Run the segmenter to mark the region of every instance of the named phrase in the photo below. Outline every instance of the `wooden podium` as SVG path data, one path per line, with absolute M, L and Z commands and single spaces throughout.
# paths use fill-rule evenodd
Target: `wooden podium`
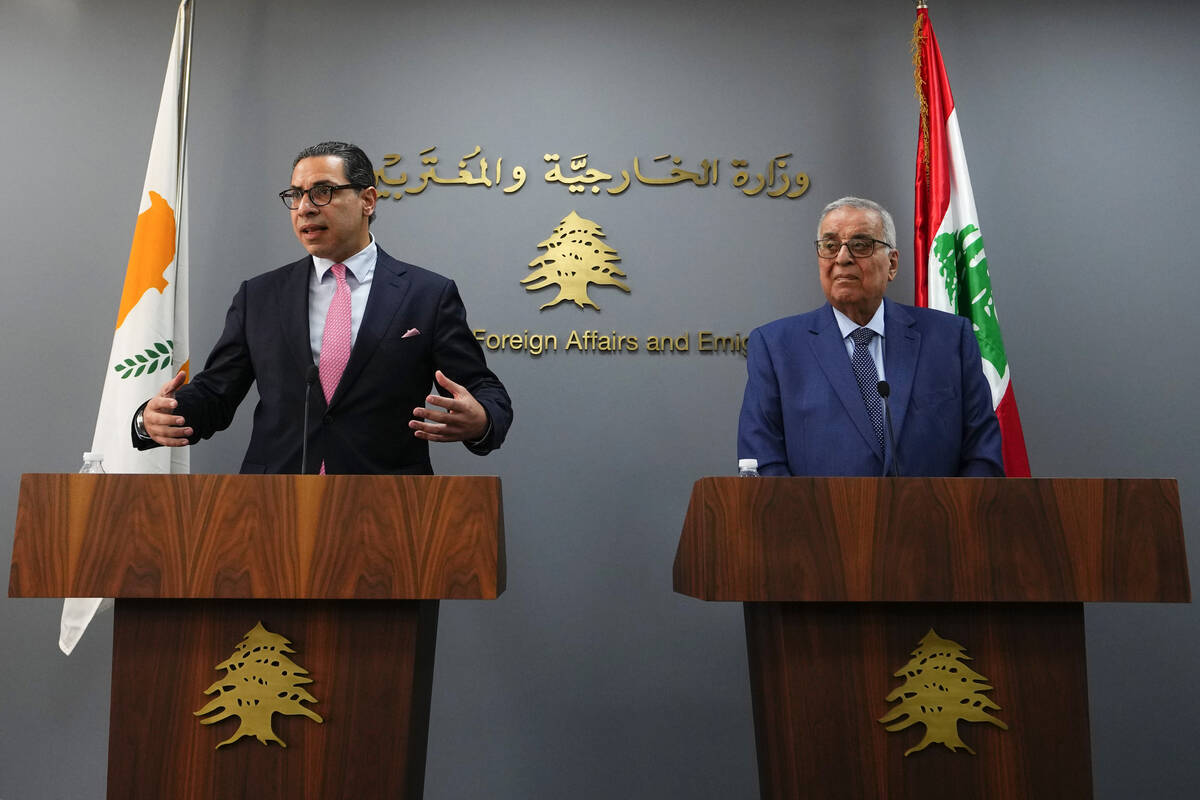
M 1092 790 L 1083 602 L 1189 602 L 1190 593 L 1176 481 L 1168 480 L 865 478 L 704 478 L 694 486 L 674 565 L 674 590 L 707 601 L 743 601 L 762 798 L 1088 798 Z M 962 663 L 987 679 L 983 697 L 1000 708 L 990 712 L 1007 725 L 957 722 L 958 733 L 975 754 L 935 743 L 905 756 L 922 741 L 923 725 L 889 733 L 880 721 L 896 706 L 885 699 L 910 676 L 893 676 L 906 668 L 925 670 L 913 653 L 929 630 L 966 648 Z M 942 673 L 943 683 L 964 678 Z
M 9 590 L 10 597 L 116 597 L 107 797 L 187 800 L 373 798 L 418 798 L 422 796 L 439 599 L 496 599 L 506 586 L 500 480 L 494 477 L 151 475 L 77 475 L 29 474 L 22 476 Z M 310 709 L 324 718 L 321 725 L 302 716 L 273 715 L 273 730 L 287 746 L 263 745 L 250 735 L 217 749 L 238 727 L 237 718 L 203 726 L 194 714 L 211 699 L 203 693 L 226 673 L 216 669 L 258 622 L 291 641 L 291 660 L 309 672 Z

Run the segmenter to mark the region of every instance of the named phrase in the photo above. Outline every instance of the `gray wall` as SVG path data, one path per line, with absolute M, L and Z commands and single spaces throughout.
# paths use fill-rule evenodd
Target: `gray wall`
M 820 205 L 847 192 L 872 196 L 894 209 L 904 253 L 894 298 L 911 300 L 912 180 L 916 122 L 908 48 L 913 10 L 900 0 L 847 3 L 457 3 L 347 2 L 339 20 L 322 3 L 197 0 L 190 139 L 193 359 L 204 358 L 239 280 L 300 254 L 278 199 L 294 151 L 320 138 L 349 137 L 376 156 L 399 151 L 414 174 L 418 150 L 434 144 L 446 165 L 477 144 L 532 173 L 518 194 L 443 186 L 382 207 L 375 233 L 389 252 L 457 278 L 476 326 L 496 330 L 737 331 L 820 303 L 810 241 Z M 672 595 L 670 563 L 692 481 L 731 470 L 744 364 L 740 356 L 556 354 L 536 358 L 507 352 L 489 357 L 515 398 L 516 421 L 506 446 L 483 462 L 454 447 L 436 452 L 439 471 L 501 474 L 505 489 L 510 589 L 498 602 L 443 604 L 428 762 L 428 797 L 741 798 L 757 794 L 741 610 Z M 932 9 L 958 106 L 1034 473 L 1043 476 L 1171 476 L 1179 479 L 1193 565 L 1200 546 L 1196 341 L 1200 333 L 1194 180 L 1200 110 L 1200 9 L 1183 2 L 1066 2 L 1019 7 L 1010 2 L 939 3 Z M 0 552 L 9 553 L 20 473 L 73 470 L 89 444 L 175 10 L 172 0 L 4 0 L 0 10 L 0 149 L 5 164 L 0 206 L 9 281 L 2 295 Z M 1200 712 L 1193 676 L 1200 653 L 1200 611 L 1192 606 L 1098 606 L 1086 611 L 1096 797 L 1194 797 Z M 102 617 L 70 659 L 55 648 L 59 602 L 1 599 L 0 612 L 0 799 L 103 797 L 112 616 Z M 789 150 L 814 183 L 802 199 L 743 198 L 734 188 L 633 187 L 622 197 L 572 195 L 541 180 L 543 152 L 589 153 L 600 170 L 671 151 L 693 162 L 734 157 L 764 160 Z M 528 295 L 517 282 L 556 222 L 572 209 L 603 224 L 634 291 L 593 290 L 602 312 L 565 307 L 537 312 L 549 294 Z M 246 410 L 230 432 L 193 450 L 195 472 L 235 471 L 247 436 Z

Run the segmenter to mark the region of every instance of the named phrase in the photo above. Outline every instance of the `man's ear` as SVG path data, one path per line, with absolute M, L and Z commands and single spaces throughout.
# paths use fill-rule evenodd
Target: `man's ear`
M 369 217 L 375 210 L 378 197 L 377 189 L 372 186 L 362 190 L 360 197 L 363 203 L 364 215 Z

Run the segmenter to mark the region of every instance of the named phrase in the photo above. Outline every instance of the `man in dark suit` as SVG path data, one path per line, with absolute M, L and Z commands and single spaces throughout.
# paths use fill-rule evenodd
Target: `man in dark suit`
M 739 421 L 738 458 L 757 460 L 760 475 L 877 476 L 896 472 L 916 476 L 1003 476 L 1000 433 L 976 341 L 967 319 L 938 311 L 901 305 L 884 299 L 884 291 L 899 269 L 892 215 L 872 201 L 849 197 L 833 202 L 822 212 L 816 244 L 821 284 L 828 303 L 814 311 L 769 323 L 751 332 L 748 354 L 748 378 Z M 888 438 L 879 380 L 888 382 L 896 443 L 894 453 Z
M 369 231 L 377 199 L 373 167 L 362 149 L 346 143 L 326 142 L 303 150 L 294 161 L 290 188 L 281 193 L 297 237 L 310 256 L 244 282 L 234 298 L 223 332 L 201 372 L 185 385 L 182 371 L 135 413 L 132 435 L 136 448 L 190 445 L 227 427 L 252 383 L 257 382 L 260 399 L 241 472 L 292 473 L 301 471 L 302 441 L 308 435 L 307 472 L 431 474 L 427 442 L 461 442 L 480 456 L 501 445 L 512 419 L 511 400 L 498 378 L 487 368 L 482 350 L 467 325 L 465 310 L 453 280 L 396 260 L 377 246 Z M 435 381 L 440 394 L 429 394 Z

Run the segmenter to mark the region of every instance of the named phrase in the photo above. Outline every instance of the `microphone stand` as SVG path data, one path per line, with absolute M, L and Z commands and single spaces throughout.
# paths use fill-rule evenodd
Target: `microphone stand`
M 312 387 L 319 377 L 319 368 L 315 365 L 310 365 L 306 374 L 306 385 L 302 431 L 302 453 L 300 469 L 300 474 L 306 474 L 307 459 L 308 431 L 308 426 L 307 422 L 310 405 L 311 391 Z
M 892 469 L 895 477 L 900 477 L 901 473 L 900 463 L 896 446 L 892 416 L 888 399 L 890 394 L 890 386 L 886 381 L 881 380 L 876 387 L 883 401 L 885 408 L 885 414 L 889 445 L 892 456 Z

